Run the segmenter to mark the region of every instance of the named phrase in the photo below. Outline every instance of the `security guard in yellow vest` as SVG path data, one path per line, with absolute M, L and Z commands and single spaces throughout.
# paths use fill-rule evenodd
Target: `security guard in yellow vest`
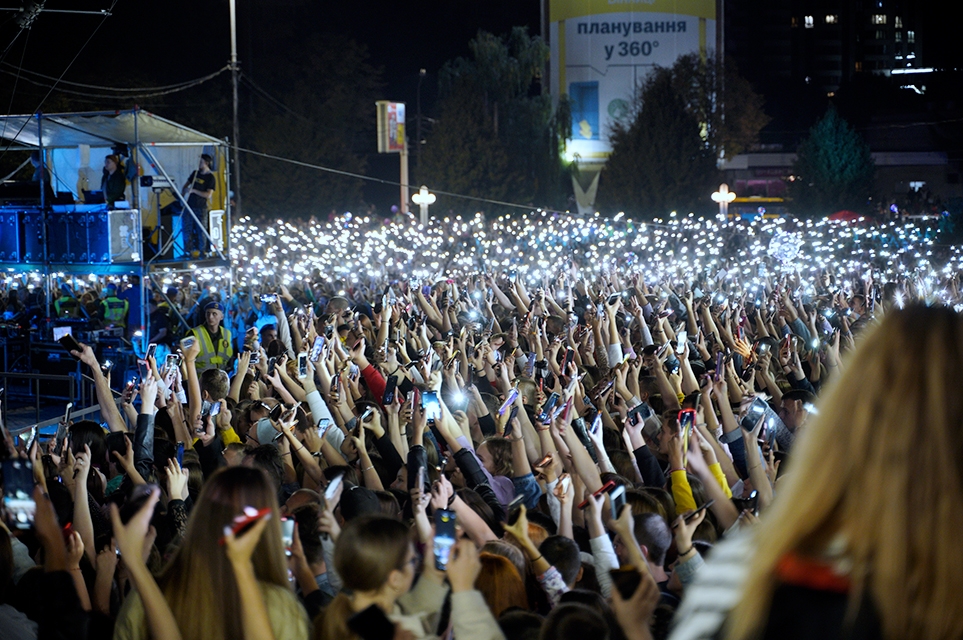
M 105 298 L 101 303 L 101 308 L 104 324 L 113 325 L 119 327 L 126 327 L 127 316 L 129 307 L 128 301 L 120 299 L 116 295 L 116 288 L 113 284 L 105 286 Z
M 79 302 L 72 296 L 70 290 L 66 285 L 61 285 L 61 296 L 54 301 L 54 305 L 55 313 L 58 318 L 81 318 L 81 310 Z
M 195 360 L 196 369 L 199 373 L 212 368 L 225 369 L 233 356 L 232 336 L 230 331 L 221 325 L 224 315 L 224 309 L 222 305 L 216 302 L 210 302 L 205 307 L 205 324 L 193 328 L 191 332 L 200 345 L 200 351 Z

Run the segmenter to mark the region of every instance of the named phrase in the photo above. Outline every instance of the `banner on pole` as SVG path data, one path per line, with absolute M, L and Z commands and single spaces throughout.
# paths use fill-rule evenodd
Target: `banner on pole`
M 377 140 L 379 153 L 392 153 L 401 152 L 405 147 L 405 103 L 382 101 L 377 101 Z

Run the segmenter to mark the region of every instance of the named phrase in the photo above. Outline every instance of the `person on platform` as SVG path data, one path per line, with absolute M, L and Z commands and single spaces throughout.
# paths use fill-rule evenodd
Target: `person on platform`
M 120 160 L 118 156 L 114 154 L 110 154 L 105 157 L 103 175 L 101 185 L 101 190 L 109 207 L 112 209 L 117 201 L 121 201 L 125 199 L 125 190 L 127 182 L 123 172 L 120 167 Z
M 30 162 L 34 169 L 31 179 L 31 183 L 38 183 L 43 182 L 45 198 L 48 204 L 54 199 L 54 193 L 52 185 L 52 180 L 50 172 L 44 165 L 40 151 L 32 151 L 30 157 Z
M 187 204 L 196 216 L 196 222 L 187 211 L 183 221 L 183 226 L 185 237 L 185 250 L 192 255 L 201 253 L 201 247 L 207 245 L 201 241 L 201 233 L 197 223 L 205 224 L 209 201 L 216 187 L 216 178 L 211 169 L 214 160 L 207 154 L 202 154 L 199 161 L 198 169 L 191 174 L 184 186 L 182 191 L 187 200 Z
M 125 328 L 127 324 L 127 319 L 129 308 L 129 302 L 116 296 L 116 286 L 113 284 L 108 284 L 104 290 L 104 298 L 101 302 L 101 316 L 105 325 L 113 325 L 118 327 Z
M 69 318 L 74 319 L 82 317 L 82 312 L 80 304 L 72 294 L 70 288 L 65 284 L 61 286 L 61 296 L 54 301 L 54 309 L 57 318 Z
M 225 369 L 233 356 L 232 336 L 230 330 L 221 326 L 224 316 L 224 308 L 219 302 L 210 302 L 205 305 L 205 323 L 191 329 L 191 334 L 196 338 L 200 346 L 200 350 L 195 360 L 196 368 L 199 373 L 211 368 Z

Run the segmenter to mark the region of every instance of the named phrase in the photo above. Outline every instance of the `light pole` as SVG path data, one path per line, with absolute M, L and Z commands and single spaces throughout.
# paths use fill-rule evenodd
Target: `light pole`
M 412 201 L 420 206 L 420 222 L 422 226 L 427 227 L 428 223 L 428 211 L 429 205 L 433 204 L 436 200 L 436 196 L 428 191 L 427 187 L 422 185 L 417 193 L 412 196 Z
M 419 72 L 419 76 L 417 88 L 416 107 L 417 114 L 416 129 L 416 170 L 417 174 L 416 177 L 420 180 L 422 177 L 420 173 L 421 163 L 420 165 L 422 146 L 422 126 L 421 103 L 421 86 L 426 74 L 426 69 L 421 68 Z
M 724 183 L 720 185 L 719 190 L 711 195 L 712 200 L 719 204 L 719 215 L 721 220 L 725 221 L 728 217 L 728 205 L 736 198 L 736 194 L 734 192 L 730 192 L 727 184 Z

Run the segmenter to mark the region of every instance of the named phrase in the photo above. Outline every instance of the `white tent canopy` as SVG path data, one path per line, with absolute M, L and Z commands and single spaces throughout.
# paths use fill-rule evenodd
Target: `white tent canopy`
M 137 109 L 131 111 L 0 116 L 0 137 L 19 146 L 34 148 L 60 148 L 87 145 L 93 147 L 109 147 L 117 142 L 133 145 L 139 142 L 150 144 L 200 146 L 225 144 L 223 141 L 168 120 L 149 112 Z

